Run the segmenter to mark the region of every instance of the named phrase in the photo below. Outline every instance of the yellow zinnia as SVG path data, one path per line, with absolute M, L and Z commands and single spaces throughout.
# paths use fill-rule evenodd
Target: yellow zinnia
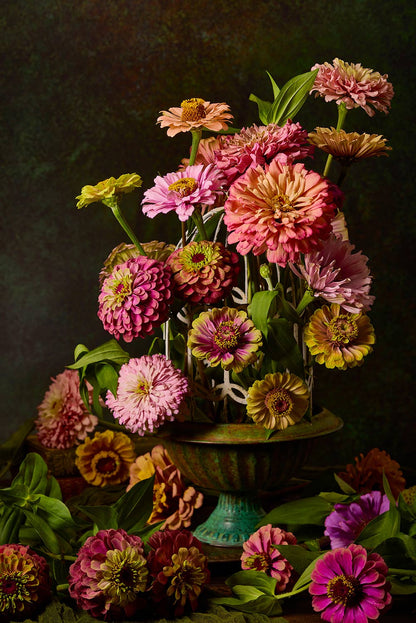
M 128 436 L 121 432 L 116 432 L 108 430 L 102 432 L 97 432 L 92 439 L 88 437 L 84 443 L 77 447 L 75 463 L 84 479 L 91 485 L 100 486 L 114 485 L 119 484 L 128 479 L 130 466 L 134 461 L 136 457 L 133 442 Z
M 124 174 L 117 178 L 112 177 L 100 182 L 94 186 L 90 185 L 87 185 L 82 188 L 80 195 L 75 198 L 78 200 L 77 207 L 79 209 L 95 202 L 105 202 L 113 199 L 118 195 L 128 193 L 141 186 L 142 182 L 141 177 L 137 174 L 133 173 L 131 174 Z

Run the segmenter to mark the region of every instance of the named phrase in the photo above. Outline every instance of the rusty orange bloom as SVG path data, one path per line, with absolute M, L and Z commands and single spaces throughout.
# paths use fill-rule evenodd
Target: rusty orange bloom
M 227 129 L 228 123 L 233 117 L 230 113 L 230 107 L 225 103 L 211 103 L 200 98 L 190 98 L 183 101 L 180 107 L 173 107 L 168 109 L 168 111 L 161 111 L 161 115 L 157 120 L 161 128 L 168 127 L 167 134 L 172 137 L 181 132 L 206 129 L 216 132 Z
M 358 493 L 366 493 L 375 490 L 384 490 L 383 485 L 383 471 L 388 481 L 395 499 L 405 487 L 406 483 L 401 470 L 399 463 L 392 459 L 386 451 L 374 448 L 364 456 L 362 452 L 359 457 L 355 457 L 355 464 L 348 464 L 345 470 L 337 475 L 346 482 Z

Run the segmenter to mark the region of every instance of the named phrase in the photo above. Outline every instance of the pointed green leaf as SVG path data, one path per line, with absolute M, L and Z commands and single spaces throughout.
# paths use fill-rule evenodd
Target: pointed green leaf
M 79 344 L 75 347 L 74 352 L 74 359 L 75 361 L 81 357 L 83 355 L 89 351 L 89 350 L 86 346 L 82 344 Z
M 295 591 L 302 589 L 309 585 L 311 581 L 311 575 L 315 567 L 317 561 L 324 556 L 326 552 L 323 552 L 320 556 L 316 557 L 306 568 L 301 575 L 295 584 L 292 590 Z
M 12 486 L 15 484 L 22 484 L 26 485 L 31 493 L 44 493 L 47 487 L 48 473 L 48 468 L 42 457 L 38 453 L 32 452 L 27 454 L 20 467 L 17 475 L 13 481 Z
M 28 510 L 24 509 L 23 511 L 26 518 L 26 521 L 36 532 L 48 551 L 57 554 L 61 553 L 61 543 L 53 529 L 48 524 L 46 521 L 36 514 Z
M 19 541 L 19 530 L 24 520 L 24 515 L 22 510 L 10 507 L 5 507 L 1 516 L 0 517 L 0 545 L 10 543 L 15 543 Z
M 293 326 L 289 321 L 284 318 L 272 318 L 267 321 L 267 337 L 265 341 L 264 348 L 268 356 L 278 363 L 278 368 L 282 371 L 286 369 L 290 369 L 295 374 L 302 378 L 304 377 L 304 360 L 293 333 Z
M 248 311 L 251 318 L 256 327 L 266 336 L 268 331 L 268 319 L 273 309 L 273 304 L 279 293 L 275 290 L 270 291 L 264 291 L 256 292 L 253 296 L 250 304 L 248 308 Z
M 315 560 L 322 555 L 322 551 L 310 551 L 299 545 L 276 545 L 272 547 L 277 549 L 282 555 L 292 566 L 298 574 L 302 574 L 307 567 Z
M 375 548 L 388 538 L 394 537 L 399 533 L 400 525 L 400 514 L 395 505 L 390 505 L 390 509 L 386 512 L 376 517 L 367 524 L 357 538 L 355 542 L 369 549 Z
M 76 362 L 65 367 L 72 369 L 79 369 L 88 365 L 95 363 L 106 361 L 106 360 L 120 365 L 127 362 L 130 357 L 128 353 L 122 349 L 116 340 L 112 339 L 107 342 L 81 356 Z
M 273 91 L 273 95 L 274 99 L 276 99 L 280 92 L 280 89 L 277 84 L 274 80 L 270 73 L 266 70 L 266 72 L 271 82 Z
M 342 491 L 346 494 L 351 495 L 356 494 L 356 491 L 346 482 L 341 478 L 338 474 L 334 473 L 334 477 L 341 490 Z
M 40 495 L 36 505 L 38 514 L 44 518 L 55 531 L 60 532 L 67 530 L 74 530 L 76 527 L 70 512 L 67 506 L 63 502 L 58 499 L 52 498 L 45 495 Z
M 272 103 L 267 101 L 262 100 L 253 94 L 250 94 L 249 100 L 257 103 L 258 109 L 259 118 L 261 122 L 265 125 L 267 125 L 271 107 L 272 107 Z
M 259 525 L 267 525 L 268 523 L 279 526 L 283 525 L 314 525 L 323 526 L 326 518 L 333 509 L 333 505 L 317 495 L 309 498 L 305 498 L 285 503 L 270 511 L 261 521 Z
M 279 94 L 273 103 L 268 115 L 268 123 L 275 123 L 283 126 L 288 119 L 293 119 L 299 111 L 308 97 L 309 93 L 313 86 L 318 70 L 314 70 L 294 77 L 287 82 L 281 89 Z
M 383 471 L 383 485 L 384 491 L 387 496 L 389 500 L 391 505 L 395 506 L 396 505 L 396 501 L 392 493 L 390 485 L 385 473 L 384 468 Z
M 252 570 L 246 570 L 237 572 L 226 579 L 226 584 L 235 590 L 236 585 L 250 587 L 254 587 L 263 594 L 275 595 L 275 591 L 277 580 L 258 571 Z
M 153 492 L 154 476 L 137 483 L 127 492 L 117 500 L 113 507 L 117 512 L 119 520 L 119 527 L 125 529 L 128 533 L 131 526 L 135 525 L 142 520 L 145 522 L 149 518 L 153 508 Z
M 85 514 L 88 517 L 97 525 L 99 530 L 104 529 L 119 529 L 117 512 L 114 507 L 110 506 L 78 506 L 79 510 Z
M 112 365 L 108 364 L 104 364 L 102 365 L 97 365 L 95 371 L 97 379 L 101 389 L 109 389 L 115 397 L 117 394 L 118 378 L 118 374 Z

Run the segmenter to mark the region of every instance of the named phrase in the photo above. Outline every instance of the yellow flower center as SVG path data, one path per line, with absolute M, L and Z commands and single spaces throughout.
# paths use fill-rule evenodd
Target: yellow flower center
M 327 324 L 329 337 L 332 342 L 336 342 L 338 344 L 348 344 L 358 336 L 358 327 L 356 322 L 353 318 L 351 314 L 340 314 L 338 317 L 334 318 Z
M 228 351 L 234 348 L 238 345 L 239 331 L 232 321 L 224 321 L 219 324 L 217 329 L 214 334 L 213 338 L 215 343 L 220 349 L 224 351 Z
M 181 261 L 186 271 L 197 272 L 201 270 L 213 260 L 214 254 L 213 248 L 210 244 L 196 243 L 191 243 L 182 250 Z
M 340 575 L 329 580 L 327 587 L 327 595 L 335 604 L 351 604 L 357 600 L 361 591 L 360 590 L 360 584 L 358 579 L 350 575 Z
M 124 274 L 121 279 L 116 281 L 112 287 L 112 289 L 114 296 L 114 303 L 117 305 L 121 305 L 126 298 L 131 294 L 131 274 Z
M 271 564 L 271 560 L 269 555 L 264 552 L 262 553 L 255 554 L 245 559 L 244 564 L 252 569 L 259 571 L 266 571 L 270 568 Z
M 193 178 L 182 178 L 169 185 L 168 190 L 178 193 L 181 197 L 185 197 L 190 195 L 198 186 L 197 181 Z
M 265 402 L 266 406 L 273 416 L 278 417 L 282 416 L 291 412 L 293 406 L 293 402 L 291 397 L 289 393 L 285 389 L 274 388 L 266 395 Z
M 150 385 L 147 380 L 139 378 L 137 384 L 136 389 L 136 393 L 137 393 L 141 395 L 145 395 L 149 394 L 150 386 Z
M 181 121 L 198 121 L 204 117 L 205 113 L 204 100 L 200 98 L 191 98 L 185 100 L 181 102 L 182 113 L 181 114 Z
M 186 557 L 190 554 L 193 558 L 195 548 L 191 547 L 189 551 L 187 548 L 181 547 L 178 552 L 172 555 L 172 566 L 167 566 L 163 568 L 163 574 L 167 577 L 171 577 L 171 583 L 167 591 L 168 596 L 174 596 L 175 602 L 179 602 L 184 605 L 188 596 L 194 595 L 198 595 L 200 591 L 200 587 L 204 582 L 205 578 L 203 570 L 198 564 L 200 561 L 195 561 Z
M 272 206 L 275 211 L 276 218 L 279 218 L 281 213 L 291 212 L 295 209 L 290 199 L 287 195 L 283 193 L 279 193 L 272 198 L 271 203 Z

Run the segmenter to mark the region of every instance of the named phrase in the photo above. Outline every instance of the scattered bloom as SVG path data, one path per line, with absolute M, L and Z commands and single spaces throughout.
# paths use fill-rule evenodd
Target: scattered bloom
M 349 235 L 345 217 L 342 211 L 338 211 L 335 217 L 331 220 L 332 233 L 335 237 L 339 239 L 344 241 L 349 239 Z
M 175 467 L 163 446 L 157 445 L 150 452 L 138 457 L 130 468 L 130 480 L 127 490 L 131 489 L 135 484 L 150 477 L 155 476 L 153 492 L 153 510 L 147 523 L 152 524 L 164 521 L 162 528 L 176 529 L 189 527 L 194 510 L 202 506 L 203 494 L 195 490 L 192 486 L 186 487 L 180 471 Z
M 151 587 L 151 596 L 154 601 L 159 612 L 167 616 L 172 614 L 176 617 L 183 614 L 188 604 L 194 611 L 198 604 L 198 599 L 203 587 L 209 582 L 210 574 L 207 565 L 207 557 L 203 554 L 200 542 L 187 530 L 165 530 L 154 533 L 149 539 L 148 544 L 151 548 L 148 557 L 149 571 L 153 581 Z
M 330 154 L 344 166 L 348 166 L 362 159 L 377 156 L 388 155 L 387 152 L 391 147 L 386 146 L 386 139 L 380 135 L 354 132 L 348 133 L 343 130 L 337 130 L 333 128 L 325 128 L 317 127 L 314 132 L 309 134 L 309 141 L 325 152 Z
M 81 397 L 79 387 L 79 376 L 77 371 L 68 369 L 54 377 L 41 403 L 38 407 L 38 416 L 35 422 L 37 430 L 37 436 L 41 444 L 47 447 L 63 449 L 72 447 L 85 439 L 88 433 L 93 431 L 98 422 L 97 417 L 89 413 Z
M 76 465 L 84 479 L 90 484 L 96 486 L 103 486 L 120 484 L 128 479 L 130 466 L 134 461 L 136 456 L 133 442 L 128 436 L 121 432 L 116 432 L 109 430 L 102 432 L 96 432 L 92 439 L 88 438 L 76 449 L 76 457 L 75 461 Z
M 81 195 L 77 196 L 77 208 L 79 209 L 92 203 L 99 202 L 108 203 L 109 206 L 115 201 L 119 195 L 129 193 L 142 185 L 142 181 L 139 175 L 134 173 L 121 175 L 118 179 L 112 177 L 100 182 L 94 186 L 90 185 L 84 186 L 81 191 Z
M 390 587 L 386 578 L 388 569 L 382 557 L 376 553 L 368 553 L 364 547 L 352 543 L 346 548 L 342 548 L 330 551 L 317 561 L 311 576 L 313 580 L 308 590 L 312 596 L 312 604 L 314 611 L 319 612 L 322 619 L 331 623 L 366 623 L 370 620 L 378 620 L 380 614 L 391 602 Z
M 386 495 L 377 490 L 363 495 L 358 499 L 348 504 L 335 504 L 334 509 L 325 520 L 325 525 L 326 529 L 324 534 L 330 538 L 331 548 L 345 547 L 354 542 L 358 536 L 369 522 L 376 517 L 389 510 L 390 503 Z
M 27 546 L 16 544 L 0 545 L 0 620 L 14 621 L 33 618 L 39 611 L 51 598 L 51 581 L 49 575 L 49 568 L 45 559 L 34 552 Z
M 360 252 L 353 253 L 355 246 L 348 241 L 343 241 L 332 235 L 323 245 L 323 249 L 304 255 L 304 265 L 298 265 L 298 269 L 291 264 L 292 270 L 300 277 L 304 278 L 315 297 L 321 297 L 330 303 L 338 303 L 343 310 L 353 313 L 358 313 L 362 311 L 368 311 L 371 307 L 375 297 L 369 295 L 372 279 L 367 263 L 369 258 Z
M 309 402 L 309 393 L 305 382 L 297 376 L 288 372 L 282 373 L 267 373 L 263 380 L 258 380 L 248 389 L 247 404 L 247 414 L 257 423 L 263 424 L 266 429 L 277 430 L 282 430 L 301 420 L 307 410 Z
M 78 552 L 77 559 L 71 566 L 69 570 L 69 592 L 71 597 L 76 600 L 78 607 L 82 610 L 97 618 L 106 618 L 123 619 L 136 613 L 145 603 L 144 594 L 147 588 L 148 571 L 141 537 L 127 534 L 123 529 L 99 530 L 96 535 L 88 537 L 84 544 Z
M 186 221 L 193 213 L 197 206 L 211 206 L 215 204 L 219 195 L 222 195 L 222 189 L 225 179 L 221 171 L 215 168 L 212 164 L 207 166 L 201 164 L 189 166 L 181 171 L 169 173 L 163 177 L 157 176 L 154 181 L 155 185 L 144 193 L 142 204 L 143 213 L 151 219 L 160 214 L 164 214 L 175 211 L 180 221 Z
M 99 298 L 99 305 L 98 316 L 102 322 L 105 330 L 118 339 L 122 336 L 126 342 L 131 342 L 134 338 L 141 337 L 151 334 L 168 318 L 172 294 L 172 277 L 170 269 L 162 262 L 140 255 L 115 266 L 112 272 L 103 282 Z
M 263 572 L 277 580 L 275 592 L 280 593 L 284 592 L 290 580 L 293 568 L 274 545 L 292 545 L 297 543 L 296 537 L 291 532 L 287 532 L 269 524 L 257 530 L 243 545 L 243 553 L 241 557 L 241 563 L 242 569 L 247 570 L 251 569 Z
M 161 111 L 161 116 L 158 117 L 157 122 L 160 123 L 161 128 L 168 127 L 167 134 L 172 137 L 181 132 L 200 130 L 205 129 L 216 132 L 227 129 L 228 123 L 233 117 L 230 111 L 230 107 L 225 103 L 211 103 L 200 98 L 192 98 L 182 101 L 181 107 L 173 107 L 168 109 L 168 111 Z
M 131 359 L 120 368 L 116 398 L 111 391 L 107 391 L 106 402 L 107 406 L 113 411 L 113 416 L 130 431 L 142 435 L 148 432 L 152 432 L 166 421 L 173 421 L 178 413 L 188 389 L 188 381 L 181 371 L 175 368 L 172 362 L 163 355 L 155 354 Z
M 119 243 L 111 252 L 106 259 L 102 268 L 99 274 L 99 282 L 101 287 L 106 277 L 110 276 L 116 265 L 125 263 L 127 260 L 138 257 L 140 254 L 138 249 L 135 244 Z M 175 245 L 154 240 L 149 242 L 142 242 L 141 245 L 146 254 L 149 259 L 153 259 L 164 262 L 175 249 Z
M 267 252 L 267 260 L 285 266 L 288 261 L 294 262 L 298 260 L 300 253 L 308 253 L 321 247 L 322 241 L 329 236 L 331 229 L 331 221 L 335 213 L 334 195 L 329 182 L 313 171 L 307 171 L 302 163 L 284 165 L 275 159 L 264 170 L 259 166 L 251 168 L 231 186 L 229 196 L 225 204 L 224 222 L 229 232 L 228 243 L 237 243 L 237 251 L 246 256 L 251 250 L 255 256 Z
M 240 268 L 238 255 L 228 249 L 220 242 L 205 241 L 194 241 L 177 250 L 168 258 L 167 263 L 173 273 L 174 291 L 176 296 L 189 302 L 196 303 L 214 304 L 228 295 L 232 288 L 236 284 Z
M 207 360 L 210 366 L 214 367 L 220 364 L 226 370 L 232 370 L 237 373 L 242 371 L 245 367 L 257 359 L 257 351 L 262 345 L 262 336 L 260 331 L 256 329 L 254 324 L 248 317 L 245 311 L 232 308 L 225 307 L 223 308 L 215 308 L 202 313 L 193 321 L 192 326 L 188 334 L 188 346 L 197 359 Z
M 346 482 L 358 493 L 367 493 L 375 489 L 383 491 L 383 472 L 389 483 L 393 496 L 397 499 L 398 495 L 404 488 L 406 484 L 399 463 L 391 458 L 389 454 L 377 448 L 373 448 L 364 456 L 361 452 L 360 457 L 355 457 L 355 465 L 348 464 L 345 471 L 337 475 Z
M 322 364 L 331 369 L 336 367 L 343 370 L 353 367 L 362 365 L 364 357 L 373 351 L 372 346 L 375 342 L 374 330 L 367 315 L 361 312 L 357 314 L 343 312 L 339 304 L 331 304 L 330 308 L 326 305 L 315 311 L 304 331 L 304 340 L 317 363 Z
M 347 63 L 335 57 L 332 65 L 328 62 L 313 65 L 312 70 L 319 69 L 312 91 L 316 91 L 315 97 L 322 96 L 327 101 L 336 101 L 337 105 L 342 103 L 349 109 L 360 107 L 364 109 L 369 116 L 374 116 L 376 110 L 388 113 L 394 92 L 392 84 L 387 81 L 388 76 L 367 68 L 363 68 L 361 64 Z

